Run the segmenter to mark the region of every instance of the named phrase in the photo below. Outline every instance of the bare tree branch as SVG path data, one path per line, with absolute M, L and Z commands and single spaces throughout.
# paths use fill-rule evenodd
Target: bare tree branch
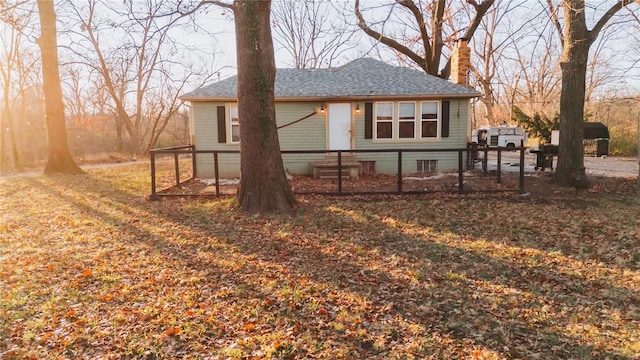
M 189 61 L 176 59 L 181 51 L 189 51 L 191 56 L 197 52 L 193 49 L 184 46 L 171 36 L 172 30 L 191 21 L 175 11 L 169 16 L 165 4 L 153 2 L 126 2 L 121 5 L 103 0 L 90 0 L 84 9 L 72 1 L 66 2 L 80 31 L 70 30 L 70 38 L 77 43 L 70 47 L 79 61 L 99 75 L 108 93 L 116 114 L 116 126 L 119 130 L 123 125 L 131 143 L 131 149 L 135 155 L 143 155 L 155 144 L 170 118 L 181 104 L 177 99 L 179 93 L 174 88 L 177 83 L 180 90 L 187 84 L 192 84 L 197 72 L 184 70 L 179 81 L 173 79 L 172 75 L 187 67 Z M 100 37 L 106 34 L 121 38 L 120 43 L 104 42 Z M 160 115 L 148 116 L 150 107 L 162 108 Z M 164 100 L 157 94 L 164 94 L 168 97 Z
M 620 0 L 610 7 L 605 14 L 604 13 L 590 32 L 589 30 L 589 45 L 591 45 L 596 39 L 601 31 L 612 17 L 623 8 L 628 5 L 634 2 L 634 0 Z
M 564 47 L 564 36 L 561 24 L 558 17 L 557 9 L 553 4 L 552 0 L 546 0 L 546 1 L 548 8 L 550 18 L 551 18 L 554 25 L 558 34 L 562 47 Z
M 429 69 L 425 69 L 427 73 L 437 73 L 439 69 L 439 61 L 441 53 L 442 35 L 441 23 L 437 25 L 438 29 L 434 29 L 434 46 L 432 47 L 430 43 L 431 41 L 430 37 L 426 28 L 426 23 L 423 15 L 413 1 L 407 0 L 395 0 L 401 5 L 409 9 L 414 16 L 421 36 L 423 47 L 425 51 L 425 59 L 430 59 L 432 64 L 435 62 L 435 70 L 433 65 Z M 434 12 L 437 18 L 442 18 L 444 13 L 444 0 L 438 0 Z M 441 50 L 436 54 L 434 54 L 435 49 Z M 425 65 L 428 66 L 428 61 L 425 61 Z
M 329 67 L 343 55 L 357 45 L 352 39 L 356 31 L 354 26 L 350 28 L 346 23 L 334 20 L 334 15 L 329 12 L 329 3 L 315 0 L 301 2 L 294 0 L 278 0 L 273 3 L 272 10 L 272 26 L 274 34 L 274 41 L 280 45 L 290 55 L 294 68 L 310 68 Z
M 426 72 L 427 68 L 426 60 L 414 52 L 409 48 L 401 44 L 395 40 L 385 36 L 369 27 L 361 14 L 359 0 L 355 0 L 354 10 L 358 20 L 358 25 L 367 35 L 403 54 L 413 61 Z
M 412 0 L 395 0 L 400 5 L 410 13 L 412 18 L 411 25 L 405 24 L 407 28 L 417 29 L 417 37 L 405 36 L 404 43 L 372 28 L 365 20 L 360 7 L 360 1 L 356 0 L 354 9 L 358 22 L 358 26 L 369 36 L 400 54 L 410 59 L 428 74 L 447 79 L 450 74 L 451 64 L 448 58 L 444 67 L 440 70 L 441 59 L 445 48 L 444 25 L 451 22 L 451 8 L 447 6 L 445 0 L 432 1 L 429 5 L 424 5 L 425 9 L 421 9 L 422 4 Z M 471 38 L 480 24 L 482 18 L 496 0 L 486 0 L 479 3 L 477 1 L 467 0 L 467 6 L 472 7 L 475 13 L 469 24 L 465 28 L 463 38 Z M 417 52 L 405 43 L 420 43 L 421 49 Z M 448 41 L 457 36 L 458 29 L 454 29 L 448 37 Z M 430 13 L 427 20 L 425 14 L 428 10 Z M 425 27 L 428 22 L 431 28 Z

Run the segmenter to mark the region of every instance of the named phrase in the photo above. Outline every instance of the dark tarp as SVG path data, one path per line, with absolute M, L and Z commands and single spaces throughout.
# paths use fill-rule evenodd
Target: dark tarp
M 600 139 L 609 139 L 609 131 L 606 125 L 602 123 L 598 122 L 584 122 L 584 130 L 583 139 L 587 140 Z

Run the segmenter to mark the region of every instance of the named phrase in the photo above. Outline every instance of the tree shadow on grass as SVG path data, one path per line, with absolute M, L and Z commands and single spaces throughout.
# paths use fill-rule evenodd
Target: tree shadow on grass
M 125 217 L 118 217 L 93 207 L 90 200 L 84 202 L 45 185 L 33 184 L 64 201 L 73 202 L 85 213 L 119 227 L 127 241 L 162 249 L 168 263 L 199 271 L 211 288 L 231 287 L 236 289 L 225 297 L 199 299 L 227 305 L 257 303 L 253 310 L 270 316 L 273 320 L 265 326 L 298 328 L 289 342 L 300 346 L 298 356 L 314 353 L 300 343 L 305 336 L 318 346 L 317 352 L 329 351 L 331 344 L 340 344 L 346 350 L 345 356 L 392 357 L 402 353 L 419 357 L 446 357 L 463 354 L 470 355 L 474 349 L 484 349 L 505 357 L 580 358 L 596 357 L 631 358 L 627 355 L 612 352 L 618 344 L 606 347 L 602 344 L 612 323 L 607 314 L 621 313 L 630 306 L 638 306 L 637 293 L 631 289 L 562 269 L 552 263 L 513 261 L 464 244 L 462 240 L 475 240 L 462 232 L 463 225 L 437 225 L 429 232 L 419 232 L 429 225 L 416 222 L 407 207 L 412 203 L 395 203 L 396 208 L 390 211 L 375 206 L 324 200 L 301 206 L 294 217 L 248 218 L 227 207 L 217 207 L 211 203 L 185 202 L 147 203 L 127 200 L 128 194 L 96 179 L 75 185 L 77 194 L 105 196 Z M 141 228 L 142 222 L 163 220 L 175 227 L 171 232 Z M 221 336 L 228 344 L 239 336 L 237 327 L 234 333 Z M 220 322 L 233 322 L 226 311 Z M 171 237 L 181 233 L 185 235 L 181 242 Z M 238 265 L 224 265 L 226 260 Z

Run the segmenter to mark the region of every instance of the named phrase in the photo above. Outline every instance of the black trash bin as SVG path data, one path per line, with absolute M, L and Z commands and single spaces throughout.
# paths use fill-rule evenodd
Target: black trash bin
M 599 157 L 608 155 L 609 149 L 609 139 L 605 138 L 600 138 L 596 139 L 596 156 Z

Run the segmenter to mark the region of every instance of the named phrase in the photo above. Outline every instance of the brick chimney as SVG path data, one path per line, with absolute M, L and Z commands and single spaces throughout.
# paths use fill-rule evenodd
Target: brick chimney
M 471 50 L 468 46 L 469 38 L 461 38 L 456 40 L 454 49 L 451 55 L 451 66 L 450 81 L 457 84 L 465 86 L 469 86 L 468 74 L 470 70 L 471 64 L 470 62 Z

